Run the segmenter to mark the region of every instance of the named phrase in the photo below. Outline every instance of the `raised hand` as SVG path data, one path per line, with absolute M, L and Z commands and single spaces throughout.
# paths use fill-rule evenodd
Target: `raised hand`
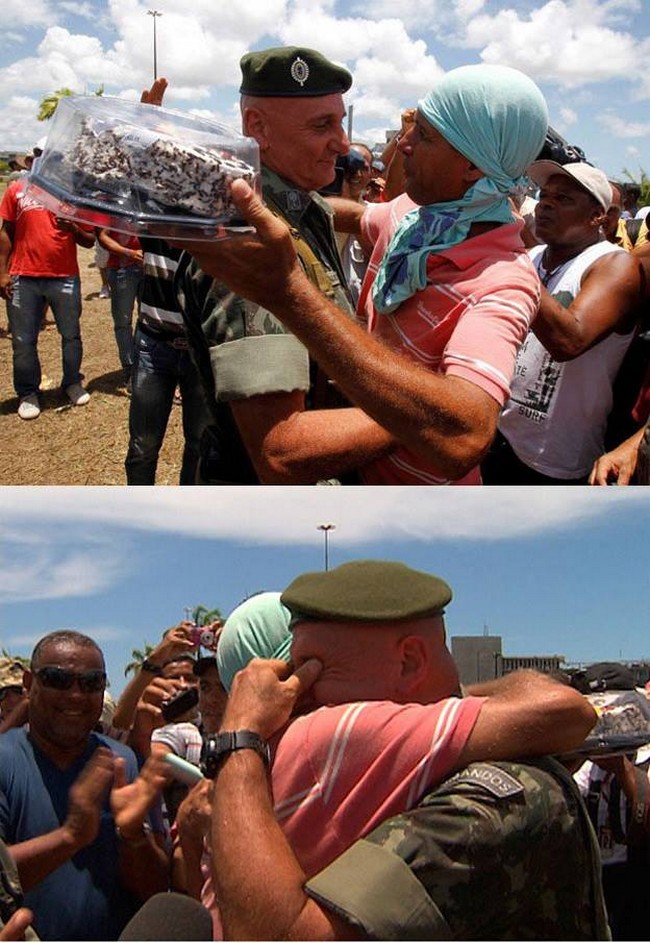
M 154 105 L 161 106 L 163 101 L 164 95 L 168 85 L 166 78 L 157 78 L 152 84 L 150 88 L 142 91 L 140 102 Z
M 69 790 L 68 801 L 68 812 L 62 828 L 68 833 L 73 844 L 80 848 L 92 843 L 98 835 L 102 808 L 105 795 L 112 783 L 115 769 L 115 755 L 107 748 L 99 746 Z
M 322 669 L 322 663 L 316 659 L 308 659 L 294 673 L 285 661 L 254 659 L 235 676 L 222 723 L 222 730 L 246 729 L 255 731 L 266 739 L 283 727 L 290 717 L 300 696 L 314 684 Z

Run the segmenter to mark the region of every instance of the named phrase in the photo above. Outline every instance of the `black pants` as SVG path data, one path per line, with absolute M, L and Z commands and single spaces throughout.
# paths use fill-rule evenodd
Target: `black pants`
M 650 865 L 621 863 L 617 864 L 605 865 L 602 870 L 603 880 L 603 888 L 613 940 L 627 940 L 631 941 L 648 940 L 650 921 L 650 903 L 648 895 L 650 884 Z

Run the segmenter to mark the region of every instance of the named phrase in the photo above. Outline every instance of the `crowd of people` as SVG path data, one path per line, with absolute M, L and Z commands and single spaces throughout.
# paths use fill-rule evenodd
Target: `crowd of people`
M 580 675 L 580 685 L 528 670 L 464 687 L 446 643 L 445 611 L 453 592 L 444 579 L 391 561 L 355 560 L 328 571 L 301 573 L 281 592 L 262 592 L 243 601 L 225 620 L 200 629 L 186 621 L 166 631 L 115 702 L 108 695 L 104 655 L 94 639 L 68 629 L 40 638 L 27 663 L 4 657 L 0 671 L 0 939 L 88 940 L 225 939 L 611 939 L 646 939 L 650 837 L 648 758 L 629 739 L 606 757 L 592 731 L 597 715 L 586 692 L 610 687 L 642 702 L 633 737 L 650 739 L 650 704 L 621 666 L 598 665 Z
M 546 160 L 549 119 L 545 100 L 532 79 L 509 67 L 480 65 L 451 70 L 414 108 L 404 112 L 400 129 L 378 160 L 364 143 L 349 144 L 342 127 L 352 75 L 314 50 L 287 46 L 246 54 L 241 61 L 241 127 L 259 146 L 263 203 L 242 180 L 232 183 L 232 200 L 257 233 L 219 241 L 170 243 L 160 238 L 138 238 L 57 218 L 26 193 L 26 175 L 11 182 L 0 206 L 0 291 L 7 301 L 19 417 L 34 420 L 40 415 L 38 333 L 44 309 L 50 305 L 62 340 L 63 387 L 74 406 L 89 403 L 81 381 L 80 295 L 76 248 L 99 242 L 125 385 L 131 395 L 126 479 L 129 484 L 155 484 L 156 464 L 177 387 L 182 399 L 185 448 L 179 459 L 179 483 L 532 484 L 647 484 L 650 399 L 647 275 L 650 253 L 645 207 L 623 207 L 621 190 L 579 153 Z M 142 101 L 161 106 L 167 82 L 159 78 Z

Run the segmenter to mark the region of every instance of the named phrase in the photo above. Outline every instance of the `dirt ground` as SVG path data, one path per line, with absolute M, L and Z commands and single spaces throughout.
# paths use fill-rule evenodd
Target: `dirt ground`
M 128 444 L 128 426 L 129 398 L 124 387 L 114 335 L 109 300 L 99 299 L 100 275 L 94 264 L 94 251 L 79 248 L 79 259 L 82 287 L 83 311 L 81 323 L 84 352 L 82 367 L 85 385 L 92 397 L 86 406 L 72 407 L 61 387 L 61 355 L 60 338 L 48 311 L 46 328 L 41 331 L 38 348 L 43 373 L 41 415 L 34 421 L 21 420 L 17 414 L 18 401 L 13 388 L 11 339 L 6 332 L 7 321 L 4 303 L 0 303 L 0 485 L 124 485 L 126 481 L 123 464 Z M 171 485 L 178 483 L 182 450 L 181 408 L 174 404 L 158 465 L 156 484 Z

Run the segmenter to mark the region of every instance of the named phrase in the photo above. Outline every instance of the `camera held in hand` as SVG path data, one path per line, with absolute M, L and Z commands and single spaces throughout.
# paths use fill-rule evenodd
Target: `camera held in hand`
M 164 702 L 161 706 L 161 712 L 166 723 L 172 723 L 198 705 L 199 695 L 197 687 L 190 687 L 181 691 Z
M 189 631 L 189 640 L 194 647 L 202 646 L 206 648 L 213 649 L 215 642 L 215 632 L 212 626 L 201 626 L 194 624 Z
M 586 158 L 583 150 L 577 146 L 569 144 L 553 127 L 549 125 L 547 131 L 545 142 L 536 160 L 551 160 L 563 165 L 565 164 L 581 162 L 589 163 Z

